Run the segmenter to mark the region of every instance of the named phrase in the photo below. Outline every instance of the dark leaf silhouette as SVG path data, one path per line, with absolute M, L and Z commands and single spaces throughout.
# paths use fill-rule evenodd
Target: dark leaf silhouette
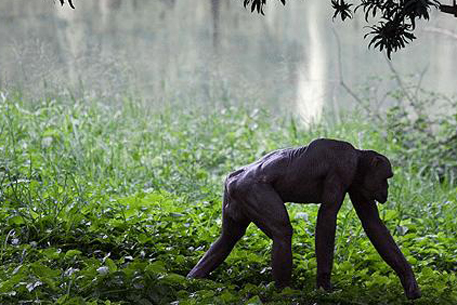
M 75 9 L 75 7 L 73 3 L 73 0 L 60 0 L 59 1 L 62 6 L 65 4 L 65 1 L 67 2 L 69 6 L 73 9 Z
M 332 6 L 333 7 L 335 11 L 333 16 L 332 19 L 335 19 L 339 14 L 340 16 L 343 21 L 347 18 L 351 19 L 352 17 L 352 12 L 350 8 L 353 4 L 345 2 L 344 0 L 331 0 Z
M 391 53 L 396 51 L 405 47 L 406 44 L 410 42 L 416 38 L 412 32 L 408 31 L 409 26 L 407 25 L 396 24 L 395 21 L 386 21 L 388 22 L 381 21 L 378 25 L 370 26 L 371 31 L 366 34 L 365 37 L 369 36 L 373 36 L 368 46 L 369 47 L 379 48 L 380 52 L 384 49 L 386 50 L 387 56 L 391 60 Z
M 263 7 L 266 3 L 266 0 L 243 0 L 244 2 L 244 7 L 248 7 L 250 3 L 251 5 L 251 12 L 257 11 L 257 13 L 264 15 L 263 8 Z M 286 0 L 278 0 L 284 5 L 286 4 Z

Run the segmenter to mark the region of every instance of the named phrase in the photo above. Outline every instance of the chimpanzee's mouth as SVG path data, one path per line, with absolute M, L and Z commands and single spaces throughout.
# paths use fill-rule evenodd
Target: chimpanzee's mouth
M 381 204 L 384 204 L 387 200 L 387 198 L 383 198 L 381 199 L 375 199 L 375 201 Z

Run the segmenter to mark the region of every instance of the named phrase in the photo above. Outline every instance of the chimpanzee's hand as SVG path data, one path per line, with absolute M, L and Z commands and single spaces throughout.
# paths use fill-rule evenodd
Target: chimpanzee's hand
M 405 294 L 408 299 L 416 299 L 421 297 L 421 291 L 414 277 L 413 277 L 406 280 L 405 281 L 404 285 Z

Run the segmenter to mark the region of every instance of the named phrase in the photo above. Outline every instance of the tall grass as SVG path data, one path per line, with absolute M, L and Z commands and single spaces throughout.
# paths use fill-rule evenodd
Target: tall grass
M 246 236 L 224 265 L 213 273 L 211 281 L 187 281 L 183 277 L 219 233 L 222 180 L 229 172 L 260 157 L 271 150 L 283 147 L 304 145 L 316 137 L 330 137 L 348 141 L 360 148 L 377 150 L 393 160 L 395 174 L 388 203 L 380 207 L 382 216 L 417 273 L 425 296 L 419 303 L 457 303 L 456 285 L 457 255 L 456 188 L 448 169 L 441 175 L 435 175 L 432 169 L 422 169 L 438 155 L 409 149 L 415 130 L 402 143 L 399 131 L 408 123 L 390 129 L 383 125 L 398 117 L 398 109 L 383 121 L 354 119 L 362 116 L 355 113 L 344 115 L 339 123 L 325 121 L 305 128 L 291 116 L 274 116 L 253 106 L 220 106 L 213 108 L 166 108 L 157 112 L 130 98 L 117 105 L 107 105 L 99 102 L 55 97 L 32 103 L 23 100 L 20 94 L 11 93 L 0 98 L 0 261 L 0 298 L 3 303 L 32 302 L 70 304 L 105 304 L 109 303 L 163 304 L 175 301 L 181 304 L 265 302 L 335 303 L 354 304 L 404 303 L 399 281 L 368 242 L 348 201 L 340 212 L 334 278 L 337 290 L 330 295 L 314 290 L 315 263 L 313 239 L 317 206 L 289 204 L 288 208 L 294 227 L 294 289 L 277 292 L 272 288 L 269 267 L 270 241 L 254 227 L 250 227 Z

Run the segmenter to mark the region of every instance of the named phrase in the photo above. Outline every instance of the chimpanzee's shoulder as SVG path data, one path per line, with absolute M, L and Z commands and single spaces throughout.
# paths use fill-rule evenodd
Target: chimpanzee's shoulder
M 313 140 L 309 145 L 309 147 L 313 147 L 327 149 L 344 149 L 355 150 L 355 148 L 351 143 L 344 141 L 334 139 L 324 138 L 320 138 Z

